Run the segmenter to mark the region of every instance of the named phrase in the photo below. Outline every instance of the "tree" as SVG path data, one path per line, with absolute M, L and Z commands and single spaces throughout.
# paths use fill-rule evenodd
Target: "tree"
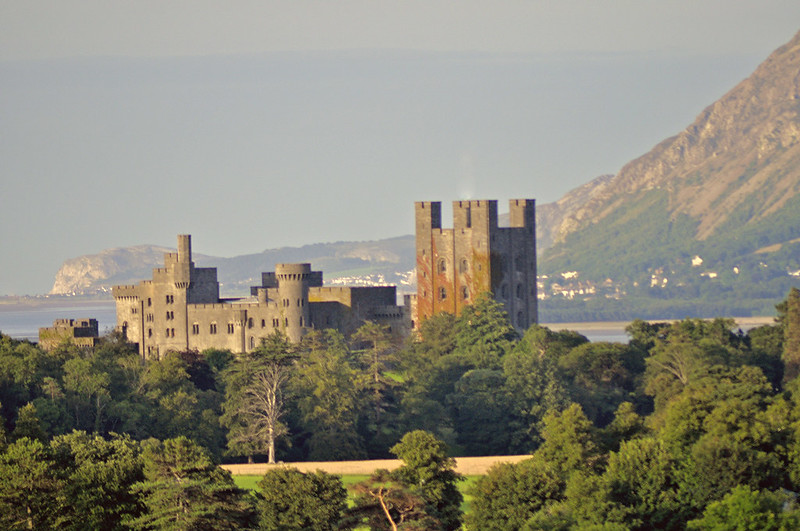
M 598 467 L 600 460 L 600 452 L 595 439 L 595 429 L 578 404 L 572 403 L 564 412 L 552 411 L 545 416 L 543 434 L 544 442 L 534 454 L 551 464 L 561 477 L 566 479 L 572 472 L 580 470 L 591 471 Z
M 36 408 L 34 404 L 30 403 L 22 407 L 19 412 L 15 428 L 11 435 L 14 440 L 25 438 L 47 442 L 47 437 L 41 427 Z
M 145 480 L 134 485 L 132 491 L 138 494 L 147 512 L 128 523 L 133 529 L 194 530 L 229 530 L 240 529 L 251 524 L 253 520 L 253 509 L 247 498 L 246 492 L 236 487 L 229 473 L 218 466 L 212 461 L 207 451 L 186 437 L 179 437 L 161 442 L 154 440 L 146 441 L 143 445 L 144 476 Z
M 534 325 L 528 329 L 523 337 L 503 360 L 503 369 L 505 380 L 505 392 L 511 402 L 510 411 L 515 419 L 509 424 L 510 438 L 510 451 L 528 454 L 542 443 L 541 432 L 543 426 L 543 418 L 548 411 L 559 411 L 565 409 L 570 402 L 563 376 L 557 365 L 559 359 L 576 346 L 588 342 L 586 338 L 576 333 L 566 331 L 554 332 L 546 328 Z
M 624 344 L 603 342 L 593 342 L 579 345 L 561 357 L 558 363 L 570 385 L 571 397 L 579 404 L 590 419 L 598 426 L 604 426 L 612 420 L 614 411 L 623 402 L 637 399 L 636 392 L 639 387 L 640 378 L 645 368 L 645 364 L 642 351 Z
M 352 365 L 349 350 L 342 334 L 329 328 L 323 332 L 313 332 L 304 338 L 304 346 L 309 349 L 297 361 L 292 393 L 298 397 L 298 408 L 303 427 L 311 433 L 307 444 L 310 460 L 331 460 L 362 459 L 366 457 L 363 441 L 356 430 L 362 390 L 356 369 Z
M 51 444 L 52 451 L 64 478 L 63 487 L 59 490 L 58 518 L 57 525 L 59 529 L 92 529 L 115 530 L 127 529 L 123 522 L 140 514 L 143 508 L 137 496 L 130 491 L 133 484 L 143 480 L 143 466 L 138 444 L 126 436 L 106 440 L 98 436 L 76 431 L 70 434 L 54 438 Z
M 784 332 L 783 359 L 785 366 L 784 380 L 788 381 L 797 377 L 800 373 L 800 290 L 794 287 L 792 287 L 788 295 L 786 301 L 786 310 L 784 322 Z
M 96 433 L 101 432 L 103 413 L 110 401 L 110 394 L 109 390 L 110 378 L 108 373 L 97 368 L 91 359 L 77 357 L 67 361 L 64 365 L 64 387 L 68 394 L 68 399 L 73 405 L 75 413 L 75 426 L 90 429 Z M 93 416 L 91 423 L 84 416 Z
M 541 459 L 533 458 L 517 464 L 503 463 L 493 466 L 485 476 L 481 476 L 470 491 L 473 498 L 470 512 L 466 517 L 466 523 L 470 529 L 515 530 L 521 529 L 533 515 L 551 501 L 560 499 L 563 495 L 565 485 L 563 480 L 549 464 Z
M 617 506 L 616 513 L 624 515 L 623 522 L 633 529 L 652 529 L 673 528 L 678 522 L 683 507 L 677 492 L 677 483 L 674 476 L 673 459 L 661 442 L 652 437 L 623 442 L 618 452 L 611 452 L 608 465 L 602 477 L 606 487 L 608 501 Z
M 52 509 L 57 506 L 56 497 L 63 481 L 54 472 L 54 463 L 49 448 L 41 441 L 22 438 L 8 446 L 0 456 L 0 527 L 10 530 L 27 529 L 54 529 L 57 512 Z
M 445 444 L 430 433 L 419 429 L 406 434 L 391 450 L 403 463 L 394 473 L 394 477 L 420 495 L 426 504 L 426 513 L 440 521 L 444 530 L 460 529 L 462 515 L 460 507 L 463 498 L 456 486 L 461 477 L 455 470 L 455 460 L 447 456 L 447 448 Z
M 313 473 L 303 473 L 296 469 L 285 467 L 269 470 L 258 483 L 258 494 L 257 509 L 260 529 L 268 530 L 283 531 L 312 529 L 320 531 L 330 531 L 336 529 L 347 506 L 347 493 L 339 477 L 320 471 Z
M 295 358 L 294 349 L 285 335 L 277 330 L 272 334 L 261 340 L 260 346 L 252 352 L 245 354 L 231 366 L 226 375 L 226 400 L 223 406 L 224 413 L 220 421 L 229 428 L 228 438 L 229 452 L 235 455 L 246 455 L 252 460 L 253 454 L 267 451 L 268 463 L 275 463 L 275 441 L 289 430 L 281 421 L 284 411 L 284 389 L 289 377 L 292 363 Z
M 455 385 L 454 393 L 448 396 L 448 405 L 452 412 L 452 416 L 457 433 L 457 440 L 462 451 L 468 455 L 496 455 L 509 453 L 512 419 L 512 409 L 504 387 L 504 377 L 501 370 L 475 369 L 465 373 Z
M 355 485 L 353 489 L 355 493 L 354 507 L 348 510 L 347 523 L 358 529 L 366 523 L 370 529 L 389 529 L 396 531 L 403 529 L 414 529 L 437 530 L 442 528 L 441 522 L 426 512 L 427 503 L 421 495 L 398 479 L 395 474 L 383 469 L 378 469 L 369 478 Z
M 465 307 L 455 321 L 456 343 L 456 350 L 470 363 L 473 368 L 498 370 L 502 367 L 502 358 L 511 348 L 514 342 L 518 337 L 517 333 L 510 323 L 501 303 L 496 301 L 487 293 L 482 293 L 474 303 Z
M 784 507 L 792 501 L 784 494 L 767 491 L 754 491 L 745 486 L 737 486 L 721 500 L 709 504 L 700 518 L 688 522 L 687 529 L 691 530 L 714 531 L 724 531 L 734 529 L 738 531 L 786 531 L 800 528 L 800 515 L 796 509 L 787 511 Z

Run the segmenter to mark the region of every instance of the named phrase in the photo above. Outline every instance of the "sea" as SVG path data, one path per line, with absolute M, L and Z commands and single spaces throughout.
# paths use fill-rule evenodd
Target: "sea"
M 10 304 L 0 304 L 0 332 L 15 339 L 37 341 L 39 328 L 51 326 L 56 319 L 70 319 L 97 318 L 101 335 L 112 331 L 116 324 L 115 305 L 113 301 L 84 301 L 79 304 L 71 305 L 64 300 L 56 304 L 41 303 L 34 305 Z M 607 323 L 543 323 L 543 325 L 555 330 L 569 329 L 579 332 L 593 342 L 618 342 L 627 343 L 629 339 L 624 329 L 628 322 L 611 322 Z
M 54 321 L 58 319 L 70 319 L 93 318 L 98 320 L 99 331 L 102 335 L 114 330 L 116 323 L 116 312 L 114 302 L 97 301 L 95 302 L 72 305 L 61 303 L 53 305 L 45 303 L 33 305 L 22 305 L 16 304 L 0 305 L 0 332 L 13 338 L 23 340 L 38 341 L 39 328 L 52 326 Z

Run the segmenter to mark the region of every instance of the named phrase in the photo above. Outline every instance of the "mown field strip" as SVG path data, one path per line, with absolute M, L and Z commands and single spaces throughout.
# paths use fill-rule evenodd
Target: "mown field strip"
M 276 467 L 292 467 L 304 472 L 311 472 L 319 470 L 332 474 L 343 475 L 368 475 L 378 469 L 385 469 L 392 470 L 400 466 L 400 460 L 365 460 L 361 461 L 298 462 L 290 462 L 271 465 L 265 463 L 243 464 L 232 464 L 222 465 L 223 468 L 229 471 L 234 475 L 263 475 L 269 470 Z M 491 466 L 497 463 L 515 463 L 531 457 L 529 455 L 507 456 L 461 457 L 456 458 L 456 471 L 468 476 L 485 474 Z

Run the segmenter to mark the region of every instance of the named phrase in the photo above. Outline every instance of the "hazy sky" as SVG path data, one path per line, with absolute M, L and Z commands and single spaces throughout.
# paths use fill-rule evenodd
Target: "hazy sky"
M 603 173 L 616 173 L 622 165 L 688 125 L 700 111 L 744 78 L 772 51 L 800 31 L 800 4 L 797 0 L 465 1 L 246 1 L 0 1 L 0 293 L 47 293 L 63 260 L 107 248 L 149 243 L 173 246 L 177 233 L 192 233 L 196 252 L 225 256 L 326 241 L 374 239 L 412 233 L 414 200 L 532 197 L 544 204 Z

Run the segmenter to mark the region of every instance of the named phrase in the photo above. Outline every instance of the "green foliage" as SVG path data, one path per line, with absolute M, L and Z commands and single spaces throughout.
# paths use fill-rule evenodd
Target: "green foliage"
M 292 383 L 293 393 L 297 397 L 297 407 L 303 428 L 310 433 L 307 442 L 309 459 L 317 461 L 332 460 L 361 459 L 366 457 L 364 445 L 356 430 L 362 402 L 363 381 L 355 367 L 344 337 L 336 331 L 313 332 L 303 340 L 306 350 L 298 361 Z
M 493 299 L 488 292 L 480 295 L 474 303 L 465 307 L 455 322 L 456 351 L 474 368 L 495 370 L 502 368 L 502 357 L 509 351 L 517 337 L 517 333 L 510 323 L 501 303 Z
M 457 434 L 457 441 L 461 450 L 468 455 L 497 455 L 509 452 L 511 434 L 507 428 L 513 417 L 509 399 L 504 389 L 505 378 L 501 370 L 475 369 L 467 372 L 456 382 L 453 393 L 449 395 L 447 400 Z
M 738 531 L 786 531 L 800 528 L 800 514 L 795 508 L 787 512 L 783 507 L 790 502 L 789 498 L 784 494 L 767 491 L 754 491 L 745 486 L 737 486 L 721 500 L 711 503 L 705 510 L 702 517 L 688 522 L 687 529 L 691 530 L 714 531 L 725 531 L 734 529 Z
M 347 494 L 340 478 L 321 471 L 313 473 L 303 473 L 293 468 L 277 468 L 267 472 L 258 484 L 258 494 L 257 509 L 260 529 L 282 531 L 311 529 L 325 531 L 337 529 L 338 522 L 342 519 L 346 504 Z
M 521 529 L 532 516 L 550 502 L 563 498 L 565 482 L 545 460 L 535 458 L 516 464 L 499 464 L 492 467 L 485 476 L 480 477 L 469 492 L 473 497 L 471 511 L 466 517 L 467 526 L 471 529 L 515 530 Z
M 346 525 L 359 529 L 365 525 L 370 529 L 383 530 L 405 530 L 416 529 L 437 530 L 442 529 L 442 523 L 426 512 L 427 502 L 411 487 L 405 484 L 387 470 L 378 469 L 369 478 L 356 484 L 353 488 L 355 493 L 354 506 L 347 511 Z
M 583 412 L 578 404 L 573 403 L 562 412 L 552 411 L 544 416 L 543 443 L 534 455 L 550 463 L 561 477 L 566 479 L 571 474 L 576 471 L 588 471 L 595 470 L 600 464 L 601 453 L 596 440 L 596 429 Z
M 284 403 L 284 394 L 295 356 L 294 348 L 284 334 L 277 330 L 271 335 L 262 339 L 260 346 L 252 352 L 244 354 L 228 367 L 224 376 L 226 389 L 225 401 L 223 405 L 223 415 L 219 418 L 222 425 L 228 428 L 228 453 L 235 455 L 245 455 L 251 458 L 255 454 L 267 453 L 269 462 L 275 463 L 275 441 L 287 433 L 288 429 L 281 419 L 285 412 Z
M 216 465 L 206 451 L 185 437 L 162 441 L 148 441 L 143 445 L 144 481 L 135 484 L 132 489 L 140 498 L 146 509 L 144 514 L 128 523 L 134 529 L 194 530 L 204 529 L 213 530 L 240 529 L 250 524 L 253 518 L 252 507 L 244 491 L 236 487 L 229 473 Z
M 682 505 L 674 475 L 673 459 L 661 441 L 653 438 L 645 438 L 623 442 L 618 452 L 610 453 L 608 465 L 602 478 L 606 486 L 608 499 L 615 506 L 615 511 L 626 525 L 633 529 L 672 528 L 680 519 Z
M 788 294 L 786 301 L 786 311 L 785 318 L 783 322 L 784 330 L 783 359 L 785 366 L 785 371 L 784 378 L 788 381 L 800 375 L 800 292 L 797 288 L 793 287 Z
M 635 393 L 640 384 L 640 379 L 645 367 L 644 357 L 641 350 L 626 345 L 603 342 L 582 344 L 572 349 L 557 362 L 570 385 L 572 398 L 579 404 L 590 419 L 598 426 L 604 426 L 610 422 L 617 407 L 624 401 L 635 400 Z
M 54 529 L 57 512 L 53 510 L 56 505 L 56 496 L 63 483 L 53 472 L 53 458 L 48 447 L 40 441 L 23 438 L 8 446 L 0 456 L 0 526 L 4 529 L 12 530 L 29 529 Z
M 455 461 L 447 455 L 447 446 L 430 433 L 420 430 L 416 430 L 405 435 L 391 450 L 404 463 L 392 475 L 420 496 L 425 502 L 426 513 L 439 521 L 444 530 L 460 529 L 462 516 L 460 508 L 463 498 L 456 485 L 462 477 L 454 471 Z
M 130 491 L 133 484 L 143 480 L 143 465 L 137 444 L 127 437 L 116 437 L 110 440 L 88 435 L 84 432 L 75 432 L 54 438 L 51 447 L 60 473 L 64 480 L 59 496 L 58 529 L 92 529 L 115 530 L 127 529 L 125 521 L 138 515 L 144 510 L 137 497 Z

